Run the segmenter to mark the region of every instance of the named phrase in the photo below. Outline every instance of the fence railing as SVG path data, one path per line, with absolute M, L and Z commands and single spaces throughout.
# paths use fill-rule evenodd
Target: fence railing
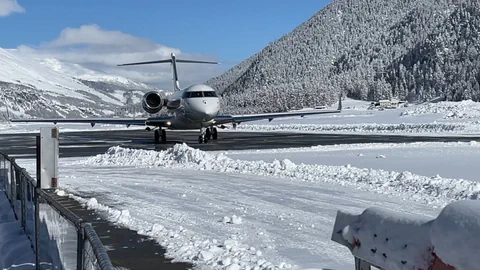
M 5 191 L 17 219 L 21 221 L 21 225 L 25 233 L 31 242 L 31 246 L 36 258 L 36 269 L 56 269 L 65 269 L 88 270 L 92 269 L 109 270 L 114 269 L 105 248 L 99 238 L 91 224 L 83 220 L 68 209 L 62 206 L 51 194 L 54 190 L 44 190 L 37 186 L 37 182 L 28 174 L 26 170 L 17 165 L 14 159 L 0 151 L 0 184 L 5 185 Z

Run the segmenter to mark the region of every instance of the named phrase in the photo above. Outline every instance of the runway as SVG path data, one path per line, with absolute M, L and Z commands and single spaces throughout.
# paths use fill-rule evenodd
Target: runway
M 358 143 L 402 143 L 428 141 L 448 142 L 457 141 L 480 141 L 480 136 L 467 136 L 459 137 L 449 136 L 445 137 L 439 136 L 417 136 L 395 135 L 362 135 L 340 134 L 317 134 L 266 132 L 219 132 L 219 136 L 217 141 L 210 140 L 206 145 L 197 143 L 198 131 L 167 131 L 167 143 L 154 145 L 153 140 L 153 133 L 142 130 L 132 130 L 72 132 L 60 132 L 59 142 L 60 146 L 60 157 L 74 157 L 89 156 L 103 153 L 110 147 L 119 145 L 123 147 L 140 149 L 159 150 L 164 150 L 175 144 L 184 142 L 193 147 L 207 151 L 259 149 L 306 147 L 318 145 L 349 144 Z M 35 133 L 29 134 L 6 134 L 0 135 L 0 151 L 17 158 L 35 158 Z

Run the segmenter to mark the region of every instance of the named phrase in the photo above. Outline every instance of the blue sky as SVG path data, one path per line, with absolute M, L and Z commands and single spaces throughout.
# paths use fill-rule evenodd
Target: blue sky
M 0 0 L 0 47 L 15 49 L 17 53 L 36 59 L 55 59 L 67 64 L 63 67 L 56 64 L 55 69 L 64 68 L 61 72 L 74 72 L 76 77 L 89 71 L 75 69 L 71 70 L 72 64 L 77 64 L 94 71 L 123 77 L 161 87 L 171 86 L 171 73 L 168 65 L 154 65 L 118 68 L 117 64 L 168 58 L 173 51 L 181 58 L 192 58 L 210 60 L 218 60 L 224 64 L 218 66 L 194 65 L 186 64 L 179 66 L 179 74 L 184 84 L 200 82 L 221 74 L 236 64 L 258 52 L 271 42 L 279 38 L 310 18 L 330 1 L 323 0 L 174 0 Z
M 324 0 L 243 0 L 239 1 L 227 0 L 178 0 L 174 1 L 156 0 L 40 0 L 18 0 L 17 3 L 24 8 L 25 13 L 16 13 L 0 18 L 0 35 L 5 38 L 0 39 L 0 47 L 12 48 L 22 44 L 33 46 L 55 39 L 65 27 L 78 27 L 85 24 L 95 24 L 104 29 L 116 30 L 136 36 L 150 39 L 158 43 L 193 53 L 214 55 L 221 59 L 232 61 L 240 61 L 259 51 L 271 41 L 292 30 L 311 16 L 329 2 Z

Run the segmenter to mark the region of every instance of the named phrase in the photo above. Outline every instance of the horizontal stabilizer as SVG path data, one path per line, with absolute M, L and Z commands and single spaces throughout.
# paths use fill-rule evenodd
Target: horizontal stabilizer
M 117 65 L 119 66 L 123 66 L 138 65 L 152 64 L 165 63 L 171 63 L 172 61 L 171 59 L 168 59 L 164 60 L 159 60 L 153 61 L 141 62 L 129 63 Z
M 158 60 L 152 61 L 140 62 L 121 64 L 117 66 L 122 66 L 141 65 L 151 64 L 168 63 L 173 63 L 173 61 L 177 62 L 178 63 L 186 63 L 205 64 L 220 64 L 219 62 L 209 61 L 192 60 L 174 59 L 176 60 L 170 59 L 167 59 L 163 60 Z
M 180 59 L 176 59 L 177 62 L 182 63 L 190 63 L 207 64 L 220 64 L 219 62 L 209 61 L 192 60 L 186 60 Z
M 117 65 L 120 66 L 124 66 L 141 65 L 152 64 L 167 63 L 171 63 L 172 65 L 173 79 L 173 86 L 175 91 L 179 91 L 180 87 L 178 79 L 178 74 L 177 70 L 176 63 L 184 63 L 205 64 L 220 64 L 217 62 L 212 61 L 192 60 L 176 59 L 175 53 L 171 53 L 171 57 L 170 59 L 160 60 L 141 62 L 129 63 Z

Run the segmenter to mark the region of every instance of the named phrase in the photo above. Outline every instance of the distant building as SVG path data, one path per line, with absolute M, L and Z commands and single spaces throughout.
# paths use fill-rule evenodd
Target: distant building
M 381 109 L 379 110 L 388 109 L 395 109 L 401 107 L 407 107 L 408 105 L 409 104 L 405 101 L 401 101 L 397 99 L 388 100 L 384 99 L 386 100 L 372 101 L 370 107 L 369 105 L 369 109 Z

